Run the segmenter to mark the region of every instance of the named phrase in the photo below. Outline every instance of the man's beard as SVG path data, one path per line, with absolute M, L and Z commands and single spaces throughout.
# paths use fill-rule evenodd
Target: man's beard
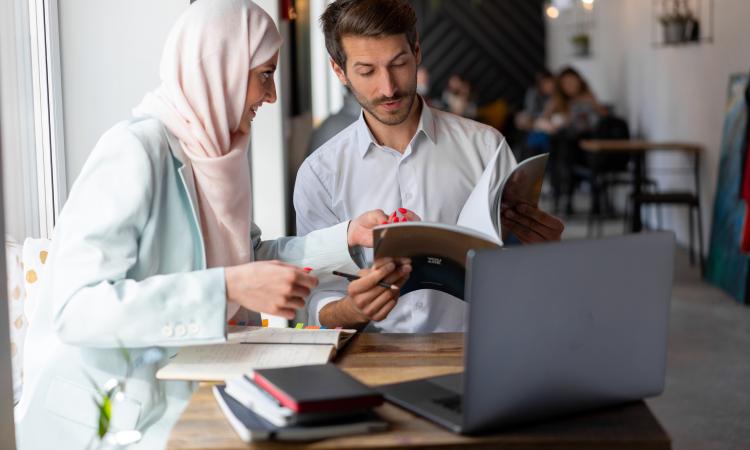
M 406 121 L 413 107 L 416 97 L 416 86 L 411 87 L 408 91 L 398 91 L 391 97 L 381 97 L 375 100 L 370 101 L 361 95 L 351 87 L 351 82 L 347 80 L 348 84 L 348 88 L 362 108 L 378 121 L 383 124 L 391 126 L 398 125 Z M 391 113 L 387 113 L 381 114 L 377 111 L 377 107 L 381 104 L 400 100 L 406 100 L 402 108 Z

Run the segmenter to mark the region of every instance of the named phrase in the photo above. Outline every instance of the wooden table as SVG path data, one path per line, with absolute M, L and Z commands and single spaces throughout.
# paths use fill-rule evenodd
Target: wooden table
M 168 445 L 169 450 L 228 450 L 254 448 L 260 449 L 289 447 L 317 449 L 343 449 L 348 448 L 393 449 L 409 447 L 450 449 L 454 448 L 535 449 L 640 449 L 668 449 L 672 446 L 668 437 L 643 401 L 623 406 L 493 435 L 474 437 L 457 435 L 390 404 L 386 404 L 378 408 L 378 413 L 392 424 L 390 431 L 376 434 L 337 438 L 303 444 L 269 443 L 245 444 L 235 434 L 221 412 L 212 395 L 210 385 L 201 385 L 172 432 Z M 349 373 L 367 384 L 377 385 L 463 371 L 463 336 L 460 332 L 424 335 L 404 334 L 361 334 L 354 337 L 337 360 L 337 364 Z
M 700 145 L 686 142 L 668 141 L 622 140 L 590 140 L 581 140 L 579 144 L 582 150 L 594 154 L 619 153 L 627 153 L 633 155 L 634 159 L 633 176 L 633 198 L 638 198 L 645 178 L 645 153 L 649 151 L 677 151 L 691 154 L 694 158 L 694 172 L 696 192 L 700 191 L 699 174 L 699 159 L 704 147 Z M 631 231 L 636 232 L 642 231 L 642 221 L 639 207 L 635 204 L 631 220 Z

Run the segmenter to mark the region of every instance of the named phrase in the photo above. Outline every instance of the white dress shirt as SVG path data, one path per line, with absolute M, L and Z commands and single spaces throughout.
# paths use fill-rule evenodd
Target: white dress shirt
M 298 173 L 294 193 L 298 235 L 303 235 L 356 217 L 369 210 L 380 209 L 389 214 L 401 207 L 411 210 L 425 221 L 455 224 L 465 202 L 495 151 L 500 148 L 500 176 L 506 177 L 517 164 L 503 136 L 494 128 L 448 113 L 429 108 L 424 103 L 417 132 L 403 153 L 378 144 L 362 116 L 354 123 L 327 142 L 305 160 Z M 419 290 L 402 296 L 387 318 L 369 325 L 367 330 L 393 332 L 436 332 L 461 331 L 465 329 L 465 303 L 441 291 Z M 327 304 L 345 296 L 348 281 L 342 279 L 321 283 L 308 299 L 308 323 L 317 324 L 320 310 Z M 372 264 L 372 251 L 366 253 L 367 265 Z

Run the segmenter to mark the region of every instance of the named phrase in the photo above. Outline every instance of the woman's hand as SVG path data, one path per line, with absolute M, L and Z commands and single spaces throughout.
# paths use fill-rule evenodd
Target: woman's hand
M 412 221 L 421 221 L 421 218 L 413 212 L 404 208 L 399 208 L 389 216 L 382 210 L 377 210 L 369 211 L 352 220 L 349 225 L 348 232 L 348 244 L 350 247 L 359 246 L 373 248 L 373 238 L 372 229 L 377 226 L 384 224 Z
M 405 208 L 399 208 L 391 214 L 388 218 L 389 219 L 381 224 L 386 224 L 404 222 L 414 222 L 421 221 L 421 218 L 415 213 Z
M 373 245 L 372 229 L 375 227 L 388 220 L 388 216 L 381 209 L 366 212 L 358 217 L 350 221 L 348 229 L 348 243 L 349 247 L 361 246 L 371 248 Z
M 318 284 L 317 278 L 311 275 L 304 269 L 277 261 L 259 261 L 225 268 L 225 275 L 227 299 L 256 312 L 261 312 L 283 317 L 294 320 L 296 310 L 305 307 L 305 299 Z

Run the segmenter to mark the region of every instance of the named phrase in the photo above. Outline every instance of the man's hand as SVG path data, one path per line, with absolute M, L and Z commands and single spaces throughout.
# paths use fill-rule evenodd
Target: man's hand
M 502 217 L 502 223 L 503 229 L 512 233 L 524 244 L 560 240 L 564 229 L 564 225 L 558 218 L 547 213 L 534 206 L 523 203 L 519 203 L 512 207 L 503 208 Z
M 305 299 L 318 284 L 318 279 L 310 274 L 304 269 L 277 261 L 260 261 L 225 268 L 226 295 L 227 299 L 256 312 L 262 312 L 284 317 L 288 319 L 294 319 L 296 310 L 304 307 Z
M 382 287 L 378 283 L 382 281 L 389 284 L 401 287 L 405 284 L 411 271 L 411 261 L 407 259 L 400 260 L 398 265 L 389 257 L 375 261 L 372 268 L 359 271 L 358 274 L 361 278 L 350 283 L 347 290 L 347 296 L 337 301 L 329 303 L 320 312 L 319 322 L 326 327 L 364 328 L 370 321 L 382 321 L 396 305 L 399 295 L 399 290 Z

